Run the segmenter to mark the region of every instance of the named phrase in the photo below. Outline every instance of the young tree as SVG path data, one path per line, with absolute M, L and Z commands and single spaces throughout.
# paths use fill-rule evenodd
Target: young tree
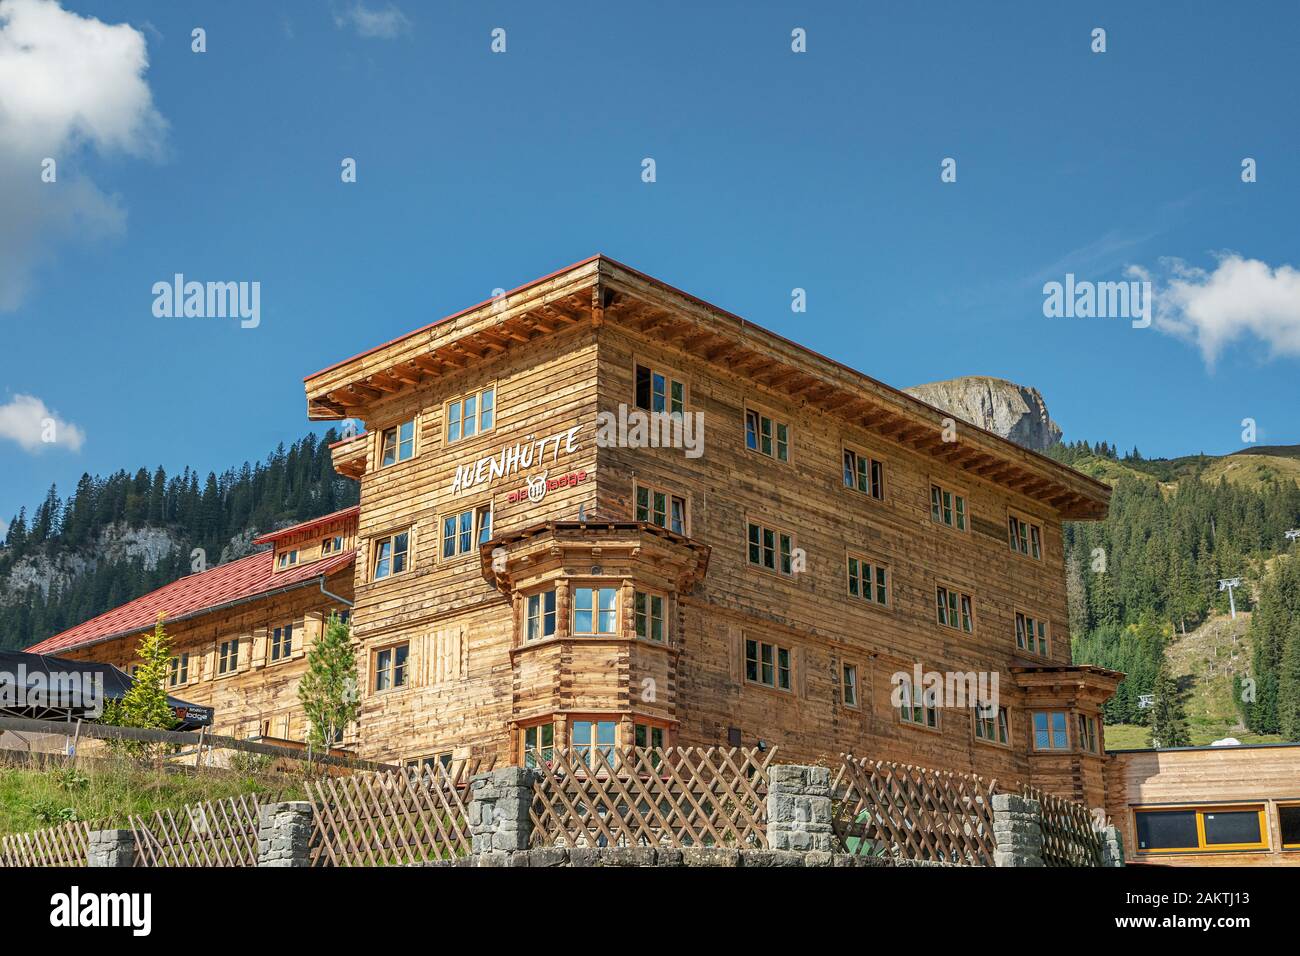
M 1170 672 L 1167 660 L 1162 650 L 1153 688 L 1154 701 L 1151 711 L 1151 730 L 1152 746 L 1158 748 L 1188 746 L 1190 742 L 1183 705 L 1176 680 Z
M 153 633 L 144 636 L 136 649 L 141 662 L 138 666 L 131 686 L 120 702 L 111 702 L 105 706 L 103 722 L 117 726 L 144 729 L 170 730 L 177 721 L 167 701 L 165 686 L 171 659 L 171 640 L 165 631 L 163 615 L 159 614 Z M 135 741 L 123 741 L 121 749 L 135 756 L 147 758 L 166 748 Z
M 1292 741 L 1300 740 L 1300 620 L 1295 620 L 1290 626 L 1282 654 L 1278 678 L 1278 718 L 1280 734 L 1286 739 Z
M 310 724 L 309 744 L 326 750 L 339 740 L 345 727 L 359 715 L 358 683 L 355 652 L 351 642 L 350 626 L 331 613 L 322 636 L 314 644 L 307 654 L 307 670 L 299 684 L 298 695 Z

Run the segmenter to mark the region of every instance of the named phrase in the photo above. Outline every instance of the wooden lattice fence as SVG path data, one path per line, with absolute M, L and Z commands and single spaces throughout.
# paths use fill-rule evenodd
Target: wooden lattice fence
M 273 796 L 248 794 L 187 805 L 176 810 L 160 810 L 147 817 L 132 815 L 127 820 L 135 839 L 135 866 L 142 867 L 231 867 L 255 866 L 257 862 L 258 810 L 264 804 L 274 802 Z
M 1101 866 L 1103 857 L 1102 838 L 1094 826 L 1092 815 L 1084 805 L 1030 787 L 1024 787 L 1021 792 L 1023 796 L 1039 801 L 1041 808 L 1041 824 L 1043 843 L 1043 858 L 1046 866 L 1090 867 Z
M 90 832 L 93 827 L 91 823 L 76 821 L 25 833 L 4 835 L 0 840 L 0 867 L 77 867 L 86 865 Z
M 384 773 L 364 773 L 309 782 L 307 799 L 313 804 L 315 825 L 311 847 L 312 866 L 363 866 L 402 865 L 467 856 L 471 848 L 468 807 L 470 796 L 469 780 L 473 775 L 491 770 L 491 760 L 475 758 L 444 766 L 438 763 Z
M 554 751 L 551 759 L 539 762 L 531 812 L 533 847 L 622 847 L 629 846 L 766 848 L 767 769 L 776 749 L 688 748 L 620 748 Z
M 965 865 L 992 866 L 995 846 L 991 800 L 995 785 L 977 776 L 933 770 L 915 766 L 843 755 L 832 783 L 832 824 L 840 848 L 850 853 Z

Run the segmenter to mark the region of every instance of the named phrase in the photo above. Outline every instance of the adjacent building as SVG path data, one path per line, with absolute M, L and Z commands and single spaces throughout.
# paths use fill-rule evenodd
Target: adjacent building
M 161 613 L 174 652 L 167 683 L 168 693 L 213 710 L 212 732 L 220 735 L 304 743 L 308 729 L 297 695 L 298 682 L 306 669 L 306 651 L 320 634 L 331 613 L 348 616 L 352 602 L 358 508 L 354 507 L 265 535 L 254 542 L 270 548 L 183 578 L 34 645 L 28 651 L 69 659 L 109 663 L 131 673 L 139 659 L 137 653 L 141 637 L 152 631 Z

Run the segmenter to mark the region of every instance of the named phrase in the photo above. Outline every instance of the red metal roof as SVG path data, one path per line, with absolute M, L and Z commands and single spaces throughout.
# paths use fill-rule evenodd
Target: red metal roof
M 271 543 L 348 517 L 355 518 L 359 515 L 359 505 L 344 509 L 263 535 L 255 539 L 253 543 L 258 544 Z
M 268 550 L 195 574 L 189 575 L 27 648 L 32 653 L 49 654 L 143 631 L 152 627 L 161 612 L 167 621 L 174 621 L 209 613 L 219 608 L 295 587 L 302 586 L 355 562 L 355 551 L 347 551 L 323 560 L 305 564 L 277 573 L 273 571 L 274 551 Z

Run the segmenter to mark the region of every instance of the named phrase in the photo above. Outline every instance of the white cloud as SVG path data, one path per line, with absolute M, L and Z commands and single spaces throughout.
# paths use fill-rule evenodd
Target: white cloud
M 77 170 L 76 155 L 93 149 L 105 154 L 158 155 L 166 125 L 155 109 L 144 75 L 148 67 L 145 37 L 127 24 L 111 25 L 63 10 L 55 0 L 0 0 L 0 201 L 0 312 L 17 309 L 29 291 L 35 266 L 48 258 L 57 242 L 68 237 L 95 238 L 122 233 L 126 215 L 118 197 L 107 195 Z M 42 163 L 47 157 L 56 161 L 57 182 L 42 182 Z
M 390 3 L 382 8 L 371 8 L 360 2 L 353 2 L 343 13 L 334 15 L 335 24 L 339 27 L 352 26 L 361 37 L 391 39 L 410 29 L 410 22 L 400 9 Z
M 37 452 L 51 446 L 62 447 L 75 452 L 80 450 L 85 440 L 85 432 L 76 425 L 64 420 L 48 408 L 41 399 L 31 395 L 16 394 L 9 403 L 0 405 L 0 438 L 13 440 L 27 452 Z
M 1155 275 L 1139 267 L 1130 267 L 1130 274 L 1153 282 L 1156 328 L 1197 345 L 1208 367 L 1212 368 L 1227 346 L 1251 337 L 1267 346 L 1270 357 L 1300 358 L 1300 271 L 1287 264 L 1274 267 L 1258 259 L 1247 259 L 1233 252 L 1220 255 L 1216 268 L 1209 270 L 1193 267 L 1179 259 L 1161 259 L 1162 275 Z

